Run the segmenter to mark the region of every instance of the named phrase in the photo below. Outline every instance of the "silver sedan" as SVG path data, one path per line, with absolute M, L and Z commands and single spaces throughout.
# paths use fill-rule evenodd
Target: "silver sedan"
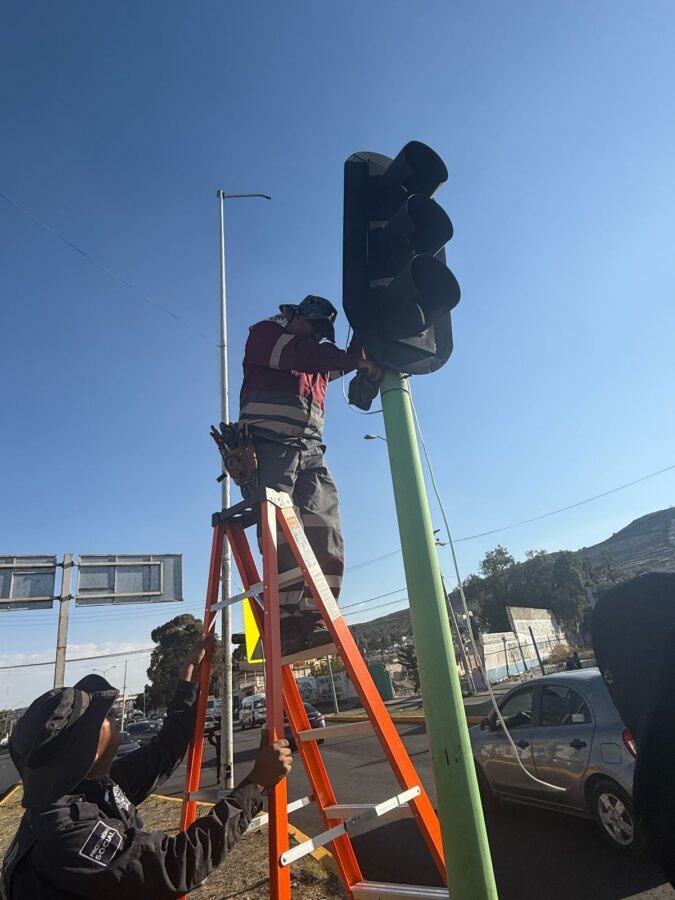
M 598 669 L 588 669 L 536 678 L 513 689 L 500 700 L 499 707 L 517 749 L 517 757 L 494 712 L 469 731 L 484 805 L 488 808 L 502 799 L 596 819 L 603 835 L 615 848 L 624 853 L 635 852 L 639 843 L 631 799 L 636 751 L 635 741 L 621 720 Z M 553 790 L 542 781 L 564 790 Z

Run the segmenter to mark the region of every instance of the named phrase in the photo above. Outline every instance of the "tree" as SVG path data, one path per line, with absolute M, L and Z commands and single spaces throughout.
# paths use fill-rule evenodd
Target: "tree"
M 313 663 L 310 667 L 310 675 L 316 677 L 324 676 L 329 674 L 328 662 L 326 658 L 325 658 Z M 333 656 L 331 659 L 331 667 L 334 674 L 345 670 L 345 666 L 342 660 L 339 656 Z
M 409 676 L 413 681 L 416 690 L 420 689 L 420 681 L 416 648 L 412 644 L 398 649 L 397 662 L 405 668 Z
M 582 563 L 575 554 L 570 551 L 562 551 L 557 554 L 552 568 L 551 577 L 552 598 L 551 609 L 567 629 L 577 631 L 589 604 L 586 593 L 586 580 L 584 576 Z
M 481 573 L 485 578 L 494 580 L 501 583 L 504 590 L 508 590 L 508 572 L 515 564 L 515 559 L 503 546 L 497 545 L 494 550 L 488 551 L 485 555 L 479 566 Z
M 380 650 L 384 651 L 390 648 L 392 644 L 392 640 L 391 636 L 389 632 L 385 631 L 380 635 L 378 642 L 378 646 Z
M 183 614 L 156 628 L 151 633 L 151 638 L 157 646 L 153 649 L 147 674 L 150 682 L 147 700 L 149 708 L 166 706 L 170 700 L 179 681 L 184 660 L 189 648 L 201 637 L 202 625 L 200 620 L 189 614 Z M 223 669 L 223 658 L 222 645 L 217 636 L 212 657 L 210 692 L 216 692 L 219 682 Z

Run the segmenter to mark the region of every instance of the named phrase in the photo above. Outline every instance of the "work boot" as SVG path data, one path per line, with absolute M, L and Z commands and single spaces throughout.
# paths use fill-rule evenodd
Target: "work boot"
M 325 623 L 319 614 L 307 613 L 303 617 L 304 621 L 305 637 L 305 646 L 309 649 L 317 649 L 321 647 L 332 643 L 332 639 Z
M 281 652 L 282 658 L 303 651 L 306 647 L 306 635 L 302 625 L 302 618 L 290 616 L 282 618 L 280 623 L 281 637 Z

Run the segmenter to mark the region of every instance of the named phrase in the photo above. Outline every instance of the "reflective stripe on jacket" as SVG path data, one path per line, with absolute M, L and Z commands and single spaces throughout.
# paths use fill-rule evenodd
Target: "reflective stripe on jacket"
M 289 333 L 282 325 L 272 321 L 262 321 L 251 327 L 245 350 L 243 365 L 244 373 L 240 402 L 240 422 L 248 424 L 254 436 L 279 441 L 302 438 L 317 440 L 322 438 L 325 394 L 331 372 L 348 372 L 354 369 L 361 355 L 361 346 L 353 342 L 347 352 L 336 348 L 333 344 Z

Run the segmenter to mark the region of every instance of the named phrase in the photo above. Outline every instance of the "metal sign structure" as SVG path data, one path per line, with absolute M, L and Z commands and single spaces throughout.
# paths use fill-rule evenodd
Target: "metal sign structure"
M 0 556 L 0 611 L 43 609 L 51 609 L 55 600 L 55 586 L 57 562 L 55 556 Z
M 76 606 L 92 606 L 171 602 L 182 601 L 182 554 L 151 554 L 127 555 L 106 554 L 100 555 L 80 555 L 77 565 L 78 574 L 75 598 Z

